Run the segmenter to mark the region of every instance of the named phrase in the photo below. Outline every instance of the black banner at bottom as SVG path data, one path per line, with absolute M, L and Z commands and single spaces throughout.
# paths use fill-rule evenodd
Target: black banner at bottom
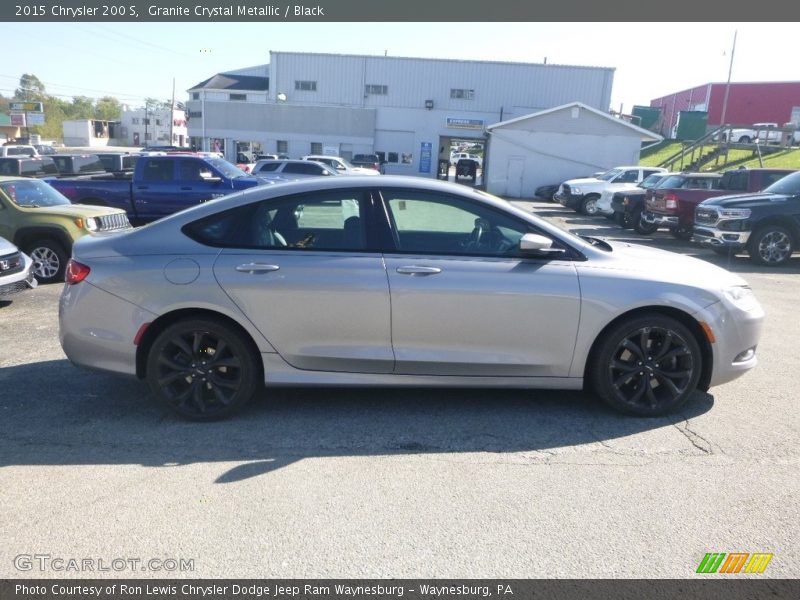
M 280 580 L 266 579 L 218 580 L 155 579 L 151 580 L 77 579 L 0 580 L 0 600 L 387 600 L 392 599 L 427 600 L 475 600 L 489 598 L 496 600 L 657 600 L 661 599 L 704 600 L 797 600 L 800 596 L 800 580 L 753 578 L 699 578 L 695 579 L 614 580 L 522 579 L 377 579 L 365 580 L 329 579 L 292 579 Z

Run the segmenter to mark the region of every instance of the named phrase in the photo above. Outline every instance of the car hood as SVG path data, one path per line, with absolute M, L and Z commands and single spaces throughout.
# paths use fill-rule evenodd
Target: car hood
M 15 245 L 4 238 L 0 237 L 0 255 L 5 255 L 13 253 L 19 249 Z
M 715 197 L 702 202 L 700 206 L 705 207 L 746 208 L 762 205 L 767 205 L 774 202 L 785 202 L 789 197 L 785 195 L 765 193 L 748 194 L 728 195 Z
M 101 206 L 76 204 L 66 205 L 47 207 L 41 207 L 34 209 L 30 209 L 37 215 L 49 215 L 65 217 L 96 217 L 121 213 L 125 214 L 124 210 Z
M 604 183 L 602 180 L 592 177 L 588 178 L 583 178 L 573 179 L 563 182 L 571 186 L 590 184 L 597 184 Z
M 581 265 L 581 267 L 593 268 L 612 269 L 630 273 L 638 279 L 645 279 L 687 285 L 700 288 L 721 290 L 733 286 L 747 285 L 746 281 L 738 275 L 703 260 L 668 251 L 630 243 L 604 240 L 612 247 L 612 252 L 597 251 L 602 255 Z

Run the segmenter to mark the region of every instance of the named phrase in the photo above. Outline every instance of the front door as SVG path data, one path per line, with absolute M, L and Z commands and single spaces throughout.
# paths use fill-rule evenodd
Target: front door
M 391 295 L 392 340 L 396 362 L 395 373 L 425 375 L 494 376 L 567 376 L 572 359 L 580 313 L 580 292 L 576 270 L 569 260 L 524 258 L 519 253 L 519 239 L 533 227 L 507 214 L 457 196 L 423 192 L 384 190 L 383 195 L 395 233 L 396 252 L 385 255 Z

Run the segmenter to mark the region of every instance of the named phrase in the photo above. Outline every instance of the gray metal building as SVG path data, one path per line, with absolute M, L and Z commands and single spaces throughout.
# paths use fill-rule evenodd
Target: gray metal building
M 605 112 L 609 107 L 614 68 L 558 65 L 281 52 L 271 52 L 268 64 L 218 74 L 188 90 L 189 138 L 198 149 L 223 151 L 228 159 L 235 160 L 238 154 L 285 153 L 295 158 L 310 153 L 336 154 L 347 157 L 360 153 L 383 153 L 387 173 L 436 176 L 438 159 L 449 159 L 452 140 L 485 141 L 486 126 L 575 101 Z

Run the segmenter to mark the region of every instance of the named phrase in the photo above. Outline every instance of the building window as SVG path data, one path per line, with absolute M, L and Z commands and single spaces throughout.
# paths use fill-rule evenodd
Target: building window
M 450 99 L 474 100 L 474 89 L 450 89 Z
M 156 125 L 158 126 L 162 125 L 162 123 L 161 119 L 156 119 L 155 122 Z
M 317 91 L 317 81 L 299 81 L 295 80 L 295 90 L 302 91 Z
M 152 134 L 151 132 L 147 132 L 145 135 L 145 140 L 150 141 L 148 140 L 152 140 Z
M 322 144 L 323 143 L 311 143 L 310 148 L 311 146 L 310 154 L 312 154 L 321 155 L 323 151 Z
M 139 119 L 138 117 L 132 117 L 131 122 L 134 125 L 138 125 L 140 120 Z
M 277 143 L 277 152 L 280 154 L 288 154 L 288 141 L 282 140 L 278 140 Z
M 365 93 L 369 95 L 388 95 L 388 85 L 367 84 L 365 87 Z
M 399 162 L 398 157 L 398 153 L 396 152 L 389 152 L 388 155 L 388 162 L 391 163 L 397 163 Z
M 198 92 L 193 92 L 192 95 L 192 99 L 195 100 L 199 100 L 200 98 L 200 93 Z
M 143 118 L 143 124 L 148 125 L 150 125 L 150 120 L 149 118 L 145 118 L 144 120 Z
M 229 95 L 229 100 L 232 101 L 246 101 L 247 99 L 247 95 L 245 94 L 231 93 Z

